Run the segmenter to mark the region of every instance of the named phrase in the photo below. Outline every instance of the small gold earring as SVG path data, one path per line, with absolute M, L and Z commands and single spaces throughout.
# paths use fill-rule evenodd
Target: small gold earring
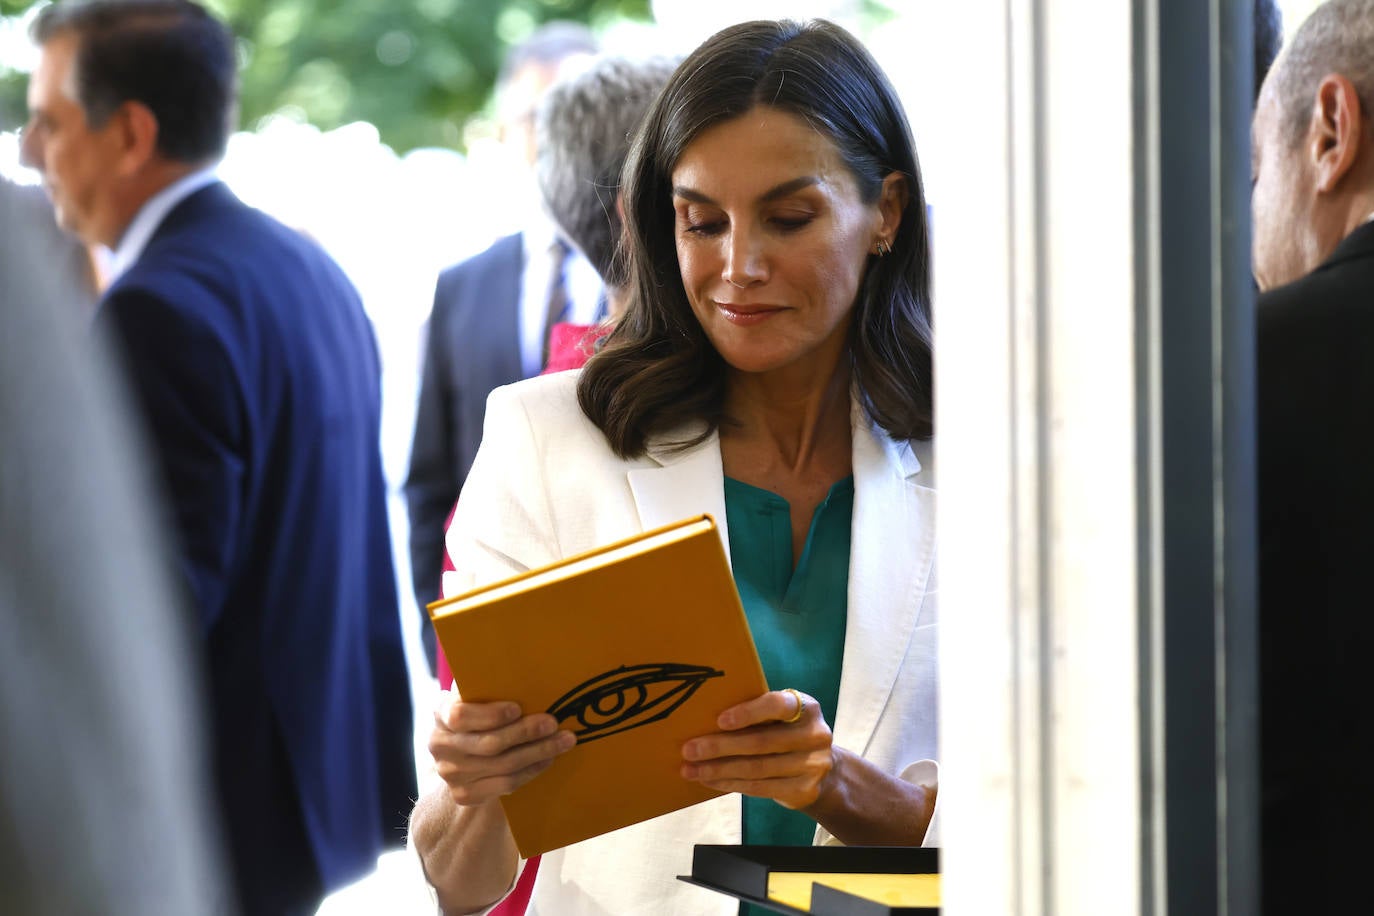
M 881 258 L 887 256 L 892 250 L 889 244 L 884 240 L 881 239 L 877 241 L 876 254 Z

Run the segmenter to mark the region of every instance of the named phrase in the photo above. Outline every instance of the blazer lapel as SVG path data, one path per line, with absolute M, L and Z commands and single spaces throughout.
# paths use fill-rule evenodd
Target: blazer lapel
M 685 430 L 660 439 L 648 447 L 648 454 L 656 466 L 631 469 L 627 475 L 642 528 L 648 530 L 676 522 L 688 517 L 708 513 L 714 518 L 729 557 L 729 543 L 724 501 L 723 474 L 718 435 L 714 433 L 703 442 L 685 451 L 673 451 L 662 443 L 693 438 L 701 430 Z
M 915 444 L 928 459 L 924 469 L 910 443 L 893 441 L 874 429 L 856 405 L 853 426 L 853 465 L 855 484 L 846 639 L 836 720 L 832 725 L 835 743 L 861 754 L 866 752 L 894 684 L 916 626 L 936 620 L 918 620 L 932 568 L 935 549 L 935 508 L 934 469 L 927 442 Z

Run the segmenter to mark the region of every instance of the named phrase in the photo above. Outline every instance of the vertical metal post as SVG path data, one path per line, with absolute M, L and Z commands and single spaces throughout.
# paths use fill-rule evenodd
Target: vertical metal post
M 1140 4 L 1137 74 L 1146 104 L 1136 113 L 1142 144 L 1137 148 L 1138 237 L 1156 267 L 1142 275 L 1140 391 L 1142 415 L 1153 418 L 1153 471 L 1141 488 L 1144 523 L 1158 533 L 1152 540 L 1156 575 L 1142 582 L 1142 668 L 1148 714 L 1142 717 L 1148 854 L 1155 879 L 1146 889 L 1147 912 L 1257 913 L 1257 654 L 1255 578 L 1253 291 L 1249 273 L 1248 152 L 1253 46 L 1252 4 L 1225 0 L 1154 0 Z

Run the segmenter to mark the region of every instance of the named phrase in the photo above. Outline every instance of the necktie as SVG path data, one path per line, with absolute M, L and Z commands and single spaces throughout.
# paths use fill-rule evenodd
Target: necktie
M 543 333 L 542 364 L 547 366 L 550 354 L 550 339 L 553 327 L 568 318 L 571 304 L 566 283 L 566 267 L 569 250 L 568 246 L 560 239 L 556 239 L 549 247 L 549 280 L 545 296 L 545 319 Z

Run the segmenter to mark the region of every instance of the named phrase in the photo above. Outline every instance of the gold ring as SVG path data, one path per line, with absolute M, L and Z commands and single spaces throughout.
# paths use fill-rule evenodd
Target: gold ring
M 795 712 L 791 717 L 780 720 L 786 724 L 793 724 L 800 720 L 805 710 L 805 703 L 801 694 L 796 690 L 790 687 L 783 690 L 791 693 L 796 700 L 797 704 L 797 708 Z

